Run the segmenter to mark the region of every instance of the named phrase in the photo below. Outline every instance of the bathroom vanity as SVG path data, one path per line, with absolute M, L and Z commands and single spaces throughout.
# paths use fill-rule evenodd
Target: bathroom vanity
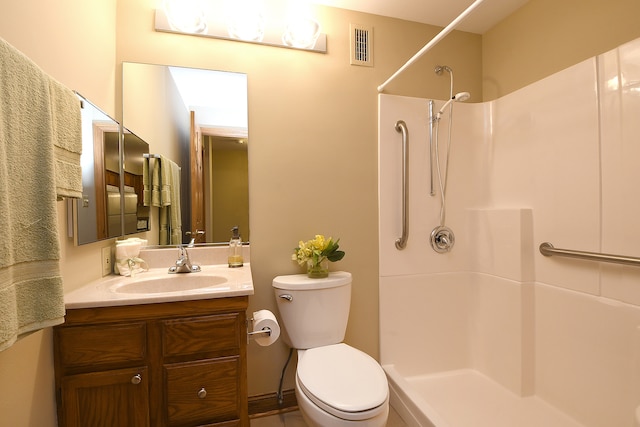
M 236 269 L 229 269 L 224 266 L 203 266 L 203 273 L 167 276 L 165 268 L 140 274 L 135 278 L 112 276 L 65 295 L 67 310 L 65 323 L 54 328 L 54 356 L 58 422 L 61 427 L 131 426 L 176 427 L 197 426 L 224 427 L 237 426 L 248 427 L 247 366 L 246 357 L 247 335 L 246 312 L 249 296 L 253 291 L 249 265 Z M 204 288 L 142 294 L 129 292 L 131 287 L 143 284 L 145 289 L 155 280 L 166 288 L 167 279 L 187 283 L 209 276 L 223 279 L 227 282 Z
M 247 296 L 132 306 L 93 308 L 68 310 L 65 324 L 54 328 L 54 344 L 59 426 L 75 427 L 100 426 L 248 426 L 247 411 L 246 358 L 246 309 L 249 301 Z

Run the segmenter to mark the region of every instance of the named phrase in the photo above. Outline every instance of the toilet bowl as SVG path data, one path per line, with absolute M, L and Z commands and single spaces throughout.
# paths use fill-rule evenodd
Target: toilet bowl
M 387 380 L 384 372 L 378 363 L 368 355 L 343 343 L 298 351 L 298 367 L 296 373 L 296 395 L 301 412 L 309 425 L 326 427 L 353 426 L 381 427 L 385 425 L 388 415 L 388 403 L 389 397 Z
M 351 426 L 382 427 L 386 425 L 389 409 L 389 394 L 386 376 L 378 362 L 365 353 L 342 342 L 345 333 L 349 310 L 351 286 L 351 274 L 346 272 L 334 272 L 325 279 L 311 279 L 304 275 L 277 276 L 273 281 L 273 285 L 286 339 L 292 347 L 298 349 L 298 362 L 296 373 L 295 393 L 301 414 L 310 427 L 334 427 Z

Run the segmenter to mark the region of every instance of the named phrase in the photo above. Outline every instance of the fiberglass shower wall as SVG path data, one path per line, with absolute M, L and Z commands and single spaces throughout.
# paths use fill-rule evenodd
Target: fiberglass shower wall
M 454 108 L 454 122 L 450 155 L 446 207 L 446 225 L 453 229 L 457 240 L 452 252 L 440 256 L 431 250 L 429 241 L 432 229 L 440 224 L 440 192 L 435 164 L 435 148 L 433 182 L 436 195 L 430 196 L 429 126 L 428 99 L 384 95 L 379 95 L 379 145 L 380 276 L 404 275 L 459 270 L 467 264 L 468 242 L 466 221 L 463 210 L 467 206 L 475 206 L 480 203 L 482 190 L 481 181 L 485 179 L 487 173 L 479 169 L 479 148 L 484 145 L 482 104 L 455 103 Z M 404 120 L 408 128 L 409 150 L 409 204 L 408 208 L 409 234 L 406 248 L 400 251 L 395 248 L 395 240 L 402 234 L 401 223 L 401 181 L 402 177 L 401 134 L 394 129 L 398 120 Z M 445 114 L 441 120 L 439 133 L 441 166 L 443 174 L 446 161 L 446 145 L 449 115 Z M 438 110 L 445 102 L 436 100 L 434 111 Z M 478 175 L 485 175 L 479 180 Z
M 632 426 L 633 412 L 640 401 L 640 278 L 639 268 L 540 255 L 537 247 L 546 240 L 557 247 L 640 257 L 640 119 L 640 41 L 635 41 L 578 64 L 492 102 L 480 104 L 456 104 L 447 195 L 447 223 L 456 233 L 456 245 L 450 254 L 438 255 L 429 247 L 429 233 L 438 223 L 439 197 L 429 197 L 428 130 L 427 100 L 383 95 L 379 99 L 380 278 L 381 364 L 406 364 L 407 375 L 463 368 L 476 368 L 520 395 L 536 394 L 587 426 Z M 398 252 L 393 243 L 400 234 L 400 136 L 394 129 L 396 120 L 406 121 L 410 137 L 410 184 L 409 239 L 406 250 Z M 421 355 L 411 363 L 402 356 L 412 352 Z M 440 136 L 443 142 L 446 128 L 443 123 Z

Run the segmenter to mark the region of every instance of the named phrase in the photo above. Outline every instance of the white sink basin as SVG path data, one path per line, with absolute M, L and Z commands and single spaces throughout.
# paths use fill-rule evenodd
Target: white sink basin
M 198 273 L 188 273 L 184 274 L 168 274 L 158 277 L 146 277 L 143 275 L 138 275 L 139 279 L 131 282 L 119 283 L 112 286 L 110 290 L 117 293 L 134 294 L 152 294 L 189 291 L 190 290 L 215 287 L 219 288 L 223 286 L 228 289 L 228 277 Z
M 244 267 L 230 268 L 225 264 L 211 265 L 202 265 L 202 271 L 194 273 L 185 273 L 169 274 L 166 267 L 160 268 L 153 268 L 148 271 L 138 273 L 133 277 L 116 276 L 112 275 L 88 284 L 65 295 L 65 307 L 68 309 L 143 304 L 229 297 L 252 295 L 254 291 L 251 272 L 249 263 L 245 263 Z

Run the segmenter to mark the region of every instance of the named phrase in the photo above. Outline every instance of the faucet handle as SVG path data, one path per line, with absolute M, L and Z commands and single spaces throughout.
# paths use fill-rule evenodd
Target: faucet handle
M 179 259 L 176 260 L 175 265 L 169 268 L 169 273 L 186 273 L 197 272 L 201 271 L 201 267 L 197 265 L 192 265 L 189 256 L 187 249 L 184 245 L 180 244 L 177 246 L 180 251 Z

